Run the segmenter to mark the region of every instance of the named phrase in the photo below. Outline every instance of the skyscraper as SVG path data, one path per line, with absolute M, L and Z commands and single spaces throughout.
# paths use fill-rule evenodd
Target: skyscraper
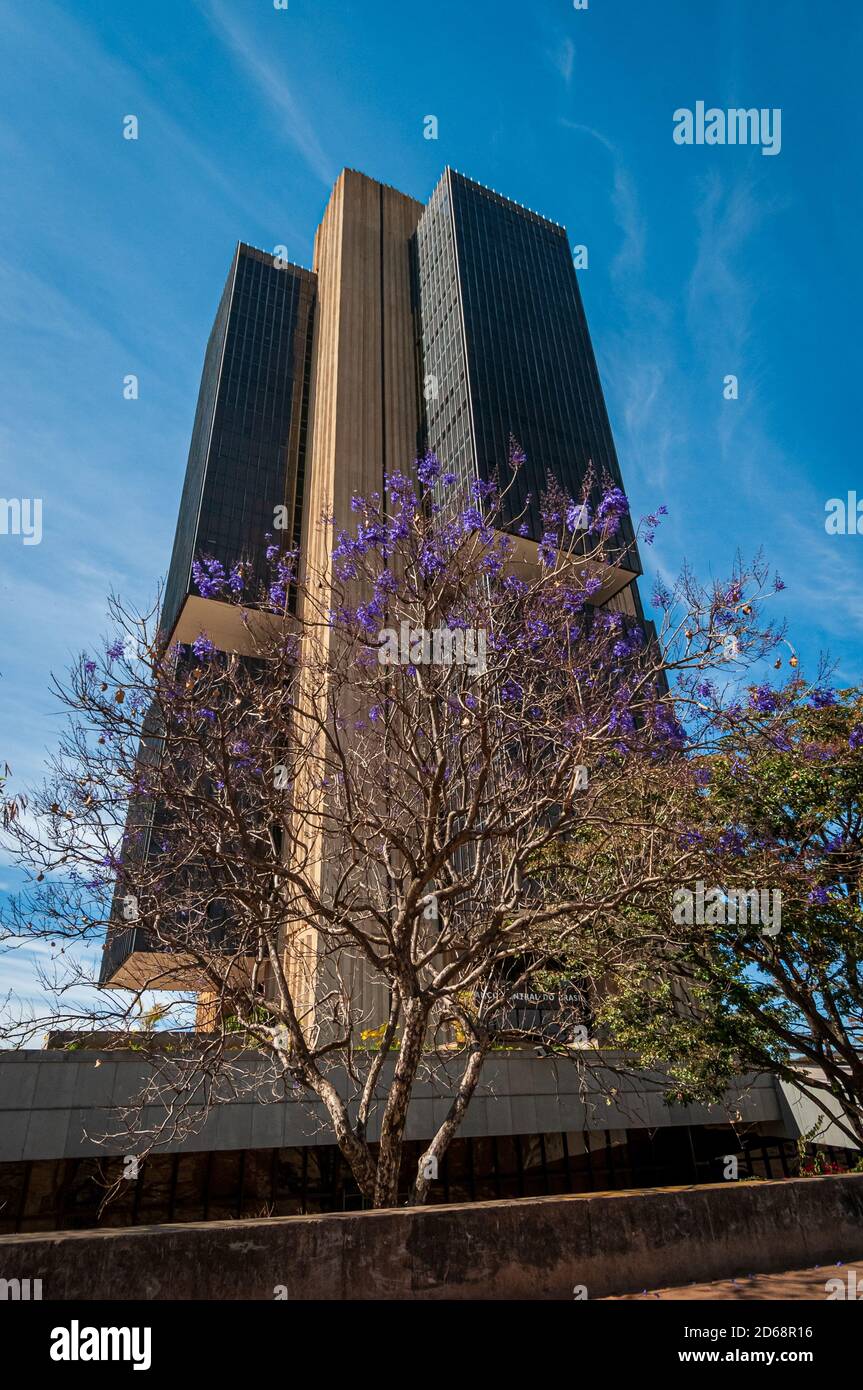
M 207 347 L 176 532 L 162 608 L 162 629 L 180 640 L 196 635 L 218 612 L 205 613 L 192 582 L 192 562 L 205 555 L 227 568 L 244 560 L 252 566 L 249 579 L 261 578 L 262 535 L 273 527 L 275 507 L 286 507 L 288 539 L 299 544 L 306 464 L 316 279 L 315 274 L 240 242 L 236 250 Z
M 203 630 L 222 649 L 243 651 L 244 630 L 233 605 L 195 591 L 193 562 L 213 559 L 226 571 L 243 562 L 252 583 L 276 508 L 286 508 L 288 539 L 302 544 L 312 566 L 326 567 L 328 551 L 318 520 L 324 513 L 348 527 L 351 495 L 382 491 L 384 472 L 406 467 L 422 448 L 432 448 L 465 486 L 505 465 L 511 435 L 528 455 L 511 495 L 510 518 L 523 509 L 534 544 L 542 534 L 538 503 L 549 476 L 577 497 L 591 467 L 598 487 L 605 478 L 621 486 L 619 467 L 565 229 L 447 168 L 426 206 L 356 171 L 344 170 L 337 181 L 315 239 L 314 270 L 305 270 L 241 243 L 236 251 L 207 349 L 162 617 L 164 635 L 189 642 Z M 119 924 L 108 934 L 101 983 L 121 986 L 146 974 L 149 948 L 142 928 Z M 635 580 L 641 569 L 631 528 L 625 531 L 617 564 L 607 568 L 599 600 L 641 616 Z M 357 1003 L 374 1012 L 376 982 L 360 982 Z
M 505 501 L 509 516 L 524 515 L 534 541 L 541 538 L 540 498 L 551 475 L 570 496 L 579 497 L 591 465 L 597 488 L 604 477 L 621 487 L 620 472 L 565 228 L 447 168 L 419 222 L 416 239 L 424 379 L 425 419 L 428 445 L 461 480 L 488 479 L 506 461 L 510 437 L 515 437 L 527 457 Z M 626 586 L 637 571 L 637 557 L 627 517 L 619 585 Z

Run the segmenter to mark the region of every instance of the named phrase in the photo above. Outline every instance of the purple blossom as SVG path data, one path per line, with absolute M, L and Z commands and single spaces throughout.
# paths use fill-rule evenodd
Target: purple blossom
M 863 726 L 858 725 L 851 729 L 849 736 L 849 748 L 856 751 L 863 748 Z
M 482 570 L 497 579 L 503 572 L 505 556 L 501 551 L 498 550 L 485 554 L 481 563 Z
M 832 755 L 830 748 L 818 743 L 806 743 L 801 750 L 803 756 L 807 761 L 814 762 L 818 762 L 823 764 L 831 761 Z
M 358 578 L 357 560 L 365 556 L 373 543 L 372 537 L 368 535 L 368 528 L 361 527 L 357 537 L 352 537 L 347 531 L 339 531 L 333 551 L 334 566 L 338 579 L 347 580 Z M 383 529 L 377 526 L 374 540 L 378 543 L 383 541 Z
M 735 827 L 728 827 L 719 838 L 719 849 L 737 855 L 741 855 L 745 852 L 746 838 L 743 832 Z
M 287 587 L 293 582 L 296 576 L 296 565 L 298 558 L 298 550 L 288 550 L 279 555 L 276 564 L 276 579 L 282 586 Z
M 652 596 L 652 605 L 663 610 L 667 610 L 671 603 L 671 593 L 660 580 L 656 580 Z
M 620 488 L 612 487 L 603 496 L 597 509 L 593 530 L 603 530 L 613 535 L 618 530 L 622 516 L 629 514 L 629 504 L 627 498 Z
M 418 564 L 421 572 L 427 578 L 431 578 L 446 568 L 446 556 L 442 554 L 439 546 L 432 540 L 424 544 L 420 552 Z
M 107 656 L 110 661 L 118 660 L 123 657 L 125 650 L 125 643 L 123 638 L 116 638 L 107 648 Z
M 775 713 L 780 706 L 781 702 L 779 694 L 767 685 L 761 685 L 751 688 L 749 696 L 749 705 L 759 713 L 768 714 Z
M 634 655 L 644 644 L 644 635 L 640 628 L 634 626 L 627 635 L 614 643 L 612 651 L 615 658 L 622 660 Z
M 610 714 L 608 724 L 609 732 L 614 733 L 630 733 L 634 731 L 635 727 L 635 719 L 631 712 L 627 709 L 622 709 L 615 707 Z
M 402 471 L 398 470 L 390 474 L 385 474 L 385 490 L 395 505 L 403 510 L 409 510 L 411 515 L 415 512 L 418 500 L 412 481 Z
M 201 596 L 205 598 L 214 598 L 224 591 L 226 580 L 224 567 L 218 559 L 211 558 L 193 561 L 192 571 L 194 581 Z
M 837 697 L 835 691 L 828 689 L 813 689 L 810 694 L 810 699 L 814 708 L 820 709 L 834 706 L 837 702 Z
M 426 487 L 431 487 L 440 476 L 443 467 L 434 452 L 428 451 L 423 457 L 416 462 L 416 471 L 420 482 Z
M 527 583 L 514 575 L 508 575 L 503 581 L 503 590 L 516 597 L 521 597 L 527 593 L 529 587 Z
M 471 481 L 469 492 L 471 496 L 475 501 L 479 502 L 487 500 L 493 496 L 495 492 L 495 483 L 476 478 Z
M 542 564 L 549 567 L 554 565 L 557 557 L 557 538 L 554 532 L 550 531 L 546 531 L 543 535 L 539 545 L 539 556 Z
M 663 740 L 674 747 L 682 747 L 685 742 L 685 736 L 682 727 L 675 717 L 668 711 L 660 708 L 653 716 L 653 726 L 657 735 Z
M 704 837 L 700 832 L 693 830 L 686 830 L 678 837 L 678 846 L 681 848 L 693 848 L 703 843 Z
M 582 613 L 587 602 L 587 597 L 584 591 L 565 586 L 561 591 L 560 600 L 560 605 L 562 612 L 568 615 L 578 615 Z
M 192 651 L 199 660 L 204 660 L 210 658 L 215 654 L 216 648 L 210 639 L 202 632 L 195 640 L 192 645 Z
M 512 435 L 509 442 L 509 465 L 514 472 L 519 469 L 526 461 L 526 455 L 524 451 Z
M 526 630 L 530 637 L 535 640 L 539 640 L 546 639 L 552 636 L 552 629 L 549 623 L 539 617 L 535 614 L 531 614 L 527 619 Z
M 396 592 L 398 587 L 396 578 L 391 570 L 382 570 L 378 575 L 375 581 L 375 595 L 391 594 Z
M 360 604 L 356 610 L 356 619 L 358 624 L 367 635 L 376 636 L 380 628 L 383 617 L 383 608 L 380 600 L 373 600 L 366 604 Z
M 460 520 L 462 526 L 465 531 L 469 531 L 481 529 L 484 525 L 484 518 L 476 506 L 468 506 L 462 511 Z

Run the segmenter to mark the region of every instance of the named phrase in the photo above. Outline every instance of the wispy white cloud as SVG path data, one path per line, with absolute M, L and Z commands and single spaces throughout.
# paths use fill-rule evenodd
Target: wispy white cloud
M 688 326 L 694 340 L 709 348 L 742 353 L 747 346 L 757 291 L 757 281 L 745 271 L 744 248 L 767 214 L 768 208 L 757 198 L 754 185 L 749 180 L 726 181 L 715 170 L 702 181 L 694 213 L 697 230 L 696 255 L 686 288 Z
M 560 43 L 549 55 L 554 66 L 560 74 L 565 84 L 569 86 L 571 82 L 573 73 L 575 53 L 575 44 L 571 38 L 565 37 Z
M 823 500 L 813 492 L 798 496 L 796 509 L 777 510 L 775 526 L 777 546 L 787 558 L 782 571 L 790 590 L 796 614 L 821 632 L 844 643 L 863 637 L 863 591 L 860 584 L 859 561 L 854 553 L 855 537 L 828 535 L 824 528 Z M 859 680 L 859 670 L 848 679 Z
M 609 204 L 624 239 L 608 270 L 624 326 L 605 334 L 597 346 L 627 489 L 650 508 L 660 499 L 670 506 L 660 537 L 660 552 L 643 554 L 648 574 L 659 573 L 669 583 L 680 559 L 687 555 L 702 568 L 730 564 L 737 544 L 754 531 L 781 570 L 795 617 L 837 640 L 859 632 L 863 617 L 863 600 L 853 573 L 837 574 L 840 558 L 823 531 L 823 499 L 801 494 L 799 475 L 772 435 L 761 389 L 765 366 L 758 358 L 758 309 L 763 288 L 746 255 L 750 242 L 777 208 L 774 198 L 749 174 L 735 182 L 713 173 L 695 183 L 691 208 L 694 253 L 690 267 L 683 266 L 674 297 L 664 300 L 654 290 L 649 275 L 648 228 L 634 179 L 614 142 L 590 126 L 565 120 L 565 126 L 596 141 L 611 157 Z M 736 373 L 741 379 L 741 398 L 733 403 L 722 400 L 723 374 Z M 797 511 L 776 507 L 777 494 L 795 498 Z M 825 614 L 824 593 L 831 594 L 830 612 Z
M 561 124 L 576 132 L 587 135 L 601 145 L 611 156 L 613 164 L 613 180 L 611 196 L 611 204 L 615 221 L 623 234 L 623 242 L 611 265 L 611 274 L 618 277 L 641 271 L 644 263 L 646 234 L 646 223 L 640 207 L 636 184 L 618 149 L 609 139 L 589 125 L 562 118 Z
M 615 433 L 626 479 L 644 491 L 650 508 L 668 499 L 665 490 L 674 472 L 676 458 L 686 445 L 689 431 L 682 411 L 669 412 L 668 403 L 680 379 L 671 325 L 672 311 L 652 289 L 645 275 L 647 260 L 647 222 L 640 204 L 637 184 L 616 144 L 590 125 L 563 119 L 561 123 L 567 128 L 596 142 L 609 154 L 611 163 L 610 208 L 623 240 L 609 264 L 609 274 L 624 311 L 626 331 L 606 333 L 601 344 L 602 374 L 615 417 Z M 677 523 L 673 517 L 665 529 L 673 529 Z
M 326 154 L 313 126 L 295 97 L 283 72 L 264 56 L 247 29 L 237 21 L 235 13 L 220 0 L 203 0 L 201 7 L 217 34 L 279 118 L 279 130 L 294 145 L 309 167 L 325 185 L 331 185 L 336 172 L 333 163 Z
M 6 7 L 3 16 L 3 39 L 8 51 L 22 54 L 37 53 L 41 68 L 66 81 L 86 72 L 91 90 L 98 92 L 103 105 L 115 100 L 115 110 L 145 110 L 154 131 L 159 131 L 159 147 L 173 150 L 186 185 L 189 181 L 188 165 L 194 168 L 217 191 L 220 202 L 247 210 L 248 201 L 243 182 L 234 170 L 225 168 L 222 150 L 219 159 L 209 152 L 204 142 L 192 134 L 194 123 L 174 99 L 174 116 L 149 85 L 142 72 L 111 53 L 94 36 L 87 24 L 70 13 L 69 7 L 41 0 L 38 17 L 25 7 Z M 27 137 L 0 125 L 0 148 L 27 158 L 33 153 L 32 132 Z M 266 188 L 255 188 L 255 213 L 278 227 L 284 220 L 284 209 L 268 197 Z M 89 152 L 83 148 L 79 153 L 82 170 L 86 165 Z M 40 156 L 44 154 L 44 144 L 38 147 Z

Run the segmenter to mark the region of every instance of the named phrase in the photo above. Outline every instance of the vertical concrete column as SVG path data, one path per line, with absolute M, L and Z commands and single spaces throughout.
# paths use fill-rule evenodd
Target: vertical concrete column
M 309 461 L 303 533 L 303 556 L 316 576 L 315 605 L 327 609 L 332 580 L 331 555 L 333 532 L 356 521 L 350 509 L 351 496 L 383 491 L 384 472 L 409 469 L 416 454 L 420 417 L 411 263 L 411 242 L 423 205 L 353 170 L 341 171 L 315 239 L 314 270 L 317 276 L 318 294 L 312 369 Z M 363 1013 L 363 1027 L 377 1027 L 387 1000 L 383 982 L 368 980 L 364 963 L 344 952 L 337 968 L 350 989 L 355 1008 Z M 322 833 L 297 831 L 307 863 L 324 892 L 333 863 Z M 321 808 L 326 792 L 309 786 L 302 791 L 303 805 Z M 321 525 L 322 513 L 335 518 L 335 528 Z

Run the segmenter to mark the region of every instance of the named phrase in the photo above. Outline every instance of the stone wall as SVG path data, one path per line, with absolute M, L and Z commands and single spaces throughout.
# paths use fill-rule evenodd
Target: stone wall
M 863 1174 L 769 1182 L 731 1182 L 694 1188 L 646 1189 L 638 1192 L 545 1198 L 364 1213 L 0 1238 L 0 1279 L 42 1279 L 44 1299 L 272 1299 L 279 1288 L 288 1299 L 572 1299 L 575 1286 L 585 1286 L 588 1298 L 757 1273 L 800 1268 L 863 1257 Z

